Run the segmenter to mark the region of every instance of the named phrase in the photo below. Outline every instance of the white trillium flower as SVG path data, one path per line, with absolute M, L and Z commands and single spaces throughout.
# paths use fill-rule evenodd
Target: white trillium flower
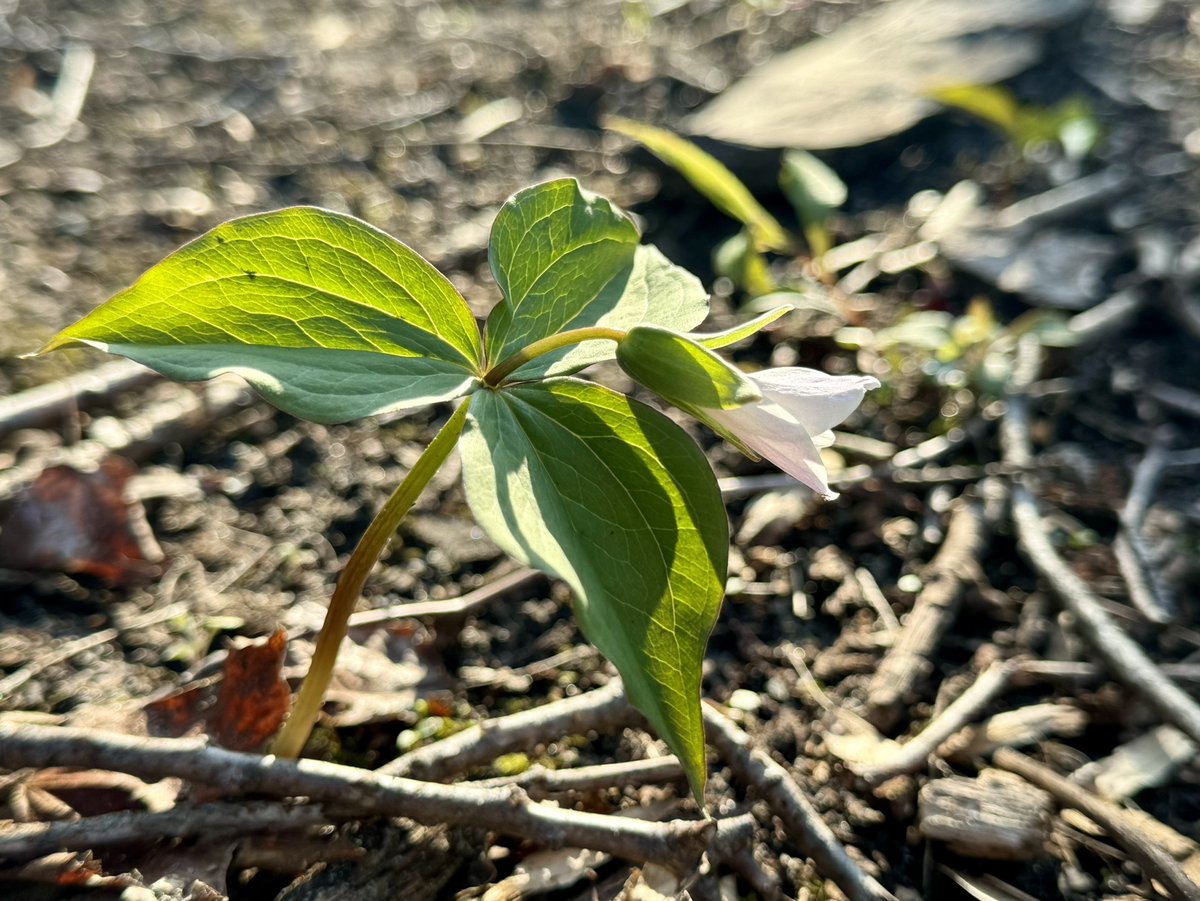
M 867 391 L 880 387 L 880 382 L 871 376 L 837 376 L 802 367 L 785 367 L 747 374 L 761 391 L 762 400 L 731 409 L 703 408 L 705 415 L 748 447 L 825 498 L 832 499 L 839 495 L 829 487 L 827 472 L 822 462 L 818 448 L 832 443 L 831 429 L 842 422 L 858 407 Z

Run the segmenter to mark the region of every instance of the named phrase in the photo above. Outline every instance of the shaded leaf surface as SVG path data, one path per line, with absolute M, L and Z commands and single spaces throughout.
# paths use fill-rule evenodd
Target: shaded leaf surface
M 629 696 L 683 762 L 695 793 L 702 792 L 705 775 L 699 700 L 702 656 L 722 598 L 729 529 L 715 478 L 696 445 L 661 413 L 597 385 L 559 378 L 537 385 L 476 393 L 462 445 L 465 483 L 470 505 L 478 521 L 501 547 L 519 560 L 565 580 L 575 594 L 575 613 L 586 636 L 619 668 Z

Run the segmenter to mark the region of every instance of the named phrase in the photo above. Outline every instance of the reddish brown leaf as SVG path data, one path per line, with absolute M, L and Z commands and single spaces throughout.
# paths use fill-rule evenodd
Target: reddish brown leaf
M 218 683 L 222 680 L 217 676 L 212 676 L 188 684 L 183 688 L 148 702 L 143 707 L 146 714 L 146 726 L 149 734 L 158 737 L 181 737 L 193 732 L 203 732 L 206 726 L 209 711 L 215 703 Z
M 140 502 L 126 500 L 123 489 L 136 468 L 122 457 L 108 457 L 95 472 L 85 473 L 66 466 L 48 467 L 0 516 L 0 566 L 14 569 L 59 571 L 91 574 L 116 585 L 144 581 L 160 574 L 163 554 L 152 535 Z
M 229 750 L 256 751 L 279 728 L 290 707 L 290 688 L 281 673 L 286 647 L 286 632 L 280 628 L 266 640 L 228 650 L 222 677 L 206 679 L 145 705 L 148 732 L 152 735 L 174 737 L 202 731 Z
M 263 643 L 230 650 L 225 664 L 223 680 L 216 704 L 209 716 L 209 733 L 226 749 L 247 751 L 257 750 L 281 725 L 290 707 L 290 689 L 280 674 L 286 648 L 286 631 L 279 629 Z

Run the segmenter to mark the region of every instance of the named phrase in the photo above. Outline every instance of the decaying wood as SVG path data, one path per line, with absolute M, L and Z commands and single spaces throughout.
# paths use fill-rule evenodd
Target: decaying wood
M 1050 834 L 1051 797 L 1047 792 L 1032 788 L 1023 780 L 1006 773 L 985 769 L 976 778 L 952 777 L 932 780 L 921 789 L 918 796 L 919 831 L 925 838 L 945 842 L 954 853 L 970 857 L 1015 860 L 1029 859 L 1042 854 Z
M 1130 821 L 1122 810 L 1114 804 L 1096 796 L 1037 762 L 1012 749 L 1002 748 L 994 752 L 993 761 L 995 765 L 1018 775 L 1051 794 L 1060 805 L 1073 808 L 1080 811 L 1105 828 L 1108 833 L 1148 875 L 1164 885 L 1172 898 L 1200 901 L 1200 886 L 1189 878 L 1175 860 L 1144 833 L 1137 823 Z
M 440 826 L 425 826 L 404 821 L 379 821 L 366 828 L 356 840 L 364 849 L 363 857 L 318 868 L 296 881 L 277 896 L 277 901 L 428 901 L 443 897 L 443 888 L 463 863 L 479 854 L 482 841 L 477 830 Z
M 976 501 L 964 498 L 959 501 L 952 513 L 945 542 L 922 573 L 923 586 L 892 648 L 881 661 L 868 689 L 868 718 L 878 727 L 886 730 L 894 726 L 915 683 L 931 671 L 930 656 L 956 616 L 963 588 L 978 573 L 978 561 L 986 540 L 986 528 L 981 505 Z

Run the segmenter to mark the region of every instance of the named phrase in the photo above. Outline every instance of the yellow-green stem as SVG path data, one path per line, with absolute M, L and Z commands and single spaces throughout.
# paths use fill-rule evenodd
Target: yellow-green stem
M 494 388 L 519 368 L 537 357 L 565 347 L 581 343 L 588 340 L 605 339 L 620 342 L 625 336 L 624 330 L 596 326 L 565 331 L 534 342 L 506 358 L 488 370 L 484 377 L 485 384 Z
M 284 758 L 297 758 L 306 742 L 320 711 L 341 643 L 347 632 L 348 622 L 368 576 L 403 518 L 454 447 L 464 427 L 469 402 L 467 398 L 457 408 L 373 520 L 351 555 L 335 587 L 308 671 L 289 716 L 271 748 L 271 753 Z

